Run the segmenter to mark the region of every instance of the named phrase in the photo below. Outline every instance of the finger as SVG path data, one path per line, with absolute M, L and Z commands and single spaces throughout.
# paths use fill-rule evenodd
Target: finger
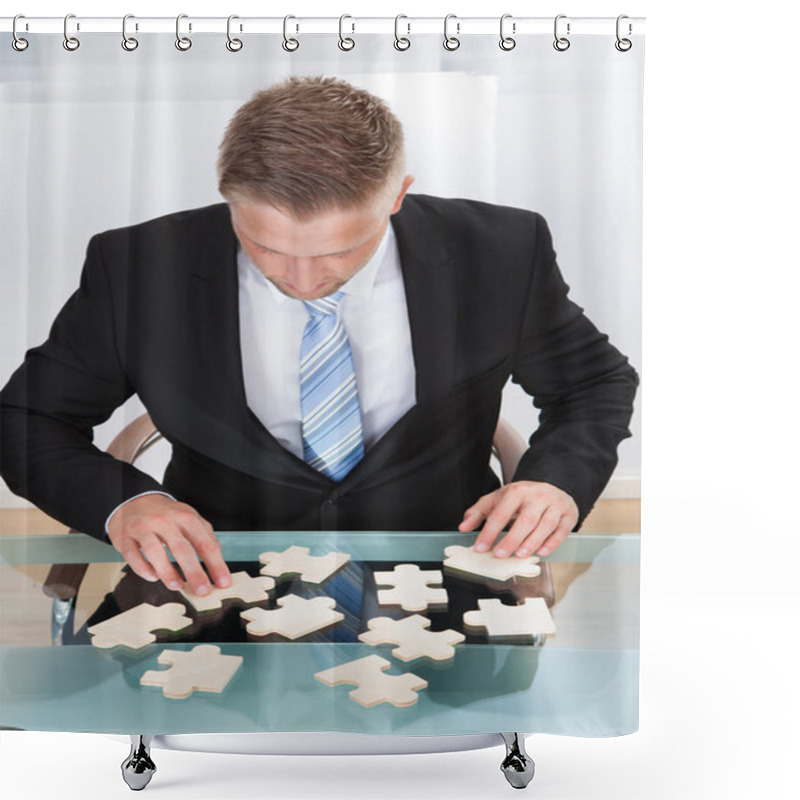
M 476 508 L 471 508 L 466 511 L 462 520 L 457 529 L 462 532 L 466 532 L 474 530 L 480 523 L 484 519 L 484 515 Z
M 197 528 L 198 532 L 191 534 L 194 546 L 214 584 L 223 588 L 230 586 L 232 581 L 231 573 L 222 555 L 221 548 L 218 540 L 214 534 L 213 527 L 200 517 Z
M 483 496 L 471 507 L 467 509 L 458 530 L 465 532 L 473 530 L 484 520 L 496 503 L 501 490 L 497 490 Z
M 555 531 L 562 521 L 563 513 L 559 508 L 550 506 L 542 514 L 536 526 L 532 529 L 516 551 L 516 555 L 522 557 L 528 556 L 532 553 Z
M 574 526 L 574 520 L 570 517 L 564 517 L 559 525 L 556 529 L 537 550 L 537 555 L 546 556 L 555 551 L 566 539 Z
M 518 514 L 512 526 L 496 547 L 494 552 L 496 556 L 502 557 L 516 551 L 517 556 L 522 554 L 517 550 L 539 525 L 546 508 L 528 505 Z
M 197 553 L 190 539 L 186 535 L 184 530 L 181 535 L 171 537 L 168 543 L 169 549 L 183 573 L 189 589 L 195 594 L 201 596 L 207 595 L 212 587 L 212 582 L 201 564 Z
M 200 596 L 208 595 L 212 587 L 212 581 L 206 573 L 201 564 L 195 547 L 194 540 L 208 540 L 211 529 L 207 522 L 190 506 L 178 503 L 165 519 L 165 525 L 159 533 L 160 538 L 169 549 L 177 564 L 180 568 L 191 591 Z
M 488 550 L 496 540 L 500 532 L 504 529 L 511 519 L 516 516 L 521 504 L 521 494 L 511 488 L 502 492 L 498 501 L 488 514 L 480 534 L 475 544 L 475 549 L 480 552 Z M 500 551 L 495 550 L 495 555 L 502 557 L 508 554 L 502 547 Z
M 176 570 L 165 549 L 165 542 L 154 532 L 152 532 L 139 542 L 140 551 L 150 564 L 158 577 L 169 590 L 179 590 L 183 585 L 183 578 Z
M 125 561 L 138 576 L 150 582 L 155 582 L 159 580 L 159 577 L 154 570 L 151 564 L 143 557 L 141 552 L 137 543 L 131 539 L 126 539 L 120 548 L 118 548 Z

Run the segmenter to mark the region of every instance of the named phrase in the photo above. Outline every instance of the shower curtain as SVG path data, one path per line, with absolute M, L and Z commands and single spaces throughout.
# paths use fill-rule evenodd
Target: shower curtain
M 130 20 L 125 41 L 119 33 L 78 31 L 67 23 L 65 35 L 26 33 L 27 47 L 2 44 L 2 133 L 0 223 L 1 313 L 0 384 L 6 383 L 29 349 L 44 341 L 56 315 L 78 286 L 89 239 L 98 233 L 221 202 L 214 169 L 219 145 L 229 119 L 254 93 L 292 76 L 334 76 L 384 99 L 404 127 L 407 171 L 414 176 L 413 195 L 456 198 L 537 212 L 546 220 L 572 300 L 640 373 L 641 173 L 643 38 L 606 19 L 605 28 L 581 34 L 556 26 L 556 36 L 521 20 L 505 19 L 502 33 L 470 33 L 469 21 L 453 18 L 441 25 L 384 19 L 384 32 L 367 33 L 347 20 L 328 19 L 313 30 L 295 18 L 247 25 L 217 19 L 215 33 L 179 20 L 177 33 L 135 31 Z M 573 629 L 559 621 L 548 642 L 519 650 L 501 640 L 478 664 L 484 679 L 512 676 L 506 693 L 489 693 L 472 709 L 463 683 L 429 680 L 441 692 L 423 718 L 404 708 L 399 715 L 321 714 L 320 728 L 379 733 L 436 734 L 493 730 L 510 707 L 523 717 L 530 687 L 557 677 L 570 699 L 565 708 L 540 696 L 526 729 L 600 737 L 636 730 L 638 689 L 638 537 L 571 536 L 551 559 L 575 566 L 558 601 L 584 610 Z M 637 498 L 640 478 L 638 407 L 604 497 Z M 540 424 L 530 396 L 510 381 L 502 391 L 502 417 L 527 438 Z M 148 410 L 136 394 L 94 430 L 95 444 L 103 450 L 124 426 Z M 409 533 L 404 546 L 393 533 L 395 563 L 414 556 L 429 566 L 443 557 L 426 550 L 423 535 Z M 604 637 L 593 638 L 592 599 L 619 610 L 619 627 L 612 619 Z M 5 555 L 5 564 L 58 561 L 58 547 L 49 555 L 32 543 L 24 556 Z M 155 452 L 142 460 L 141 468 L 160 476 L 169 454 Z M 552 652 L 578 652 L 591 640 L 588 660 L 550 660 Z M 315 718 L 307 713 L 299 723 L 286 714 L 272 729 L 298 730 Z M 23 508 L 27 503 L 2 485 L 2 508 Z M 365 546 L 363 561 L 387 562 L 377 545 Z M 208 729 L 238 730 L 223 714 Z M 359 548 L 357 535 L 325 541 Z M 251 557 L 241 533 L 229 545 Z M 70 729 L 69 724 L 42 720 L 41 729 Z M 121 667 L 138 680 L 142 672 L 123 658 Z M 184 309 L 170 306 L 153 313 L 178 314 Z M 5 663 L 24 671 L 25 660 Z M 587 717 L 579 715 L 583 691 Z M 266 729 L 262 718 L 251 729 Z M 497 596 L 487 588 L 481 599 Z

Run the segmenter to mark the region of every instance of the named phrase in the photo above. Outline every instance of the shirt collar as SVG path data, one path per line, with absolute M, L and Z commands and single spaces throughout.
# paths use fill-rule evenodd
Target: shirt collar
M 340 289 L 347 295 L 357 296 L 369 300 L 372 294 L 378 272 L 389 251 L 389 246 L 395 235 L 390 222 L 384 235 L 375 251 L 366 264 L 351 277 Z M 289 301 L 302 302 L 289 297 L 282 292 L 262 274 L 249 258 L 243 249 L 239 245 L 239 258 L 245 262 L 267 286 L 272 296 L 277 302 L 282 303 Z

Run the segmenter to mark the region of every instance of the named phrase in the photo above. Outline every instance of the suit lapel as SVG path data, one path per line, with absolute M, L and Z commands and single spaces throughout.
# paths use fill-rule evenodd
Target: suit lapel
M 342 482 L 343 491 L 368 488 L 373 485 L 391 480 L 397 464 L 407 464 L 413 453 L 422 448 L 431 436 L 430 426 L 440 424 L 441 401 L 451 389 L 453 379 L 457 310 L 454 263 L 441 237 L 412 197 L 407 197 L 400 212 L 392 216 L 392 224 L 396 235 L 406 296 L 416 376 L 416 404 L 380 438 Z
M 244 385 L 240 338 L 237 256 L 237 241 L 231 225 L 228 207 L 224 204 L 214 208 L 219 210 L 195 240 L 203 245 L 195 248 L 192 256 L 192 317 L 196 344 L 198 390 L 205 396 L 203 401 L 219 428 L 214 447 L 215 457 L 232 467 L 258 477 L 289 485 L 328 484 L 330 480 L 306 464 L 280 445 L 248 407 Z M 221 459 L 220 447 L 225 454 Z
M 416 375 L 417 406 L 424 406 L 444 396 L 452 385 L 457 315 L 454 264 L 439 233 L 412 196 L 405 199 L 402 209 L 391 219 L 397 239 L 406 295 Z
M 240 407 L 244 399 L 244 387 L 241 362 L 241 357 L 233 357 L 239 350 L 238 284 L 236 260 L 237 242 L 231 226 L 227 205 L 221 205 L 210 226 L 195 240 L 199 245 L 192 254 L 192 317 L 199 371 L 202 378 L 202 390 L 222 404 L 223 394 L 232 407 Z

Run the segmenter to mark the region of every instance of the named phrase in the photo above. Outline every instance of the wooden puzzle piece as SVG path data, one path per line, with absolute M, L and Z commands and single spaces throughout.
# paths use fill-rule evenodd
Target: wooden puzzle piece
M 122 646 L 132 649 L 139 649 L 155 642 L 157 637 L 151 631 L 163 630 L 180 631 L 192 626 L 193 620 L 185 614 L 186 608 L 182 603 L 169 603 L 159 606 L 143 603 L 126 611 L 88 628 L 93 646 L 104 649 Z
M 213 587 L 208 595 L 202 596 L 194 594 L 187 585 L 179 591 L 194 607 L 198 611 L 207 611 L 221 608 L 224 599 L 234 599 L 245 604 L 263 602 L 269 600 L 269 593 L 275 586 L 274 579 L 264 576 L 252 577 L 246 572 L 242 571 L 232 574 L 232 584 L 226 588 Z
M 438 661 L 443 661 L 453 658 L 455 654 L 453 645 L 464 641 L 466 637 L 462 634 L 451 629 L 438 632 L 427 630 L 431 624 L 430 620 L 420 615 L 416 614 L 397 621 L 388 617 L 379 617 L 368 620 L 369 631 L 359 635 L 360 640 L 372 645 L 391 643 L 400 645 L 392 651 L 392 655 L 402 661 L 409 661 L 423 656 Z
M 438 570 L 423 571 L 416 564 L 402 564 L 396 566 L 393 571 L 375 572 L 374 578 L 377 585 L 393 585 L 393 590 L 377 590 L 378 605 L 383 606 L 400 606 L 403 610 L 413 612 L 425 611 L 430 606 L 438 607 L 446 606 L 448 599 L 447 591 L 443 588 L 433 588 L 427 584 L 441 584 L 443 579 L 442 572 Z
M 164 650 L 158 657 L 158 664 L 171 665 L 169 670 L 148 670 L 139 681 L 142 685 L 163 687 L 164 696 L 177 699 L 187 698 L 195 691 L 213 692 L 221 693 L 243 662 L 243 658 L 239 656 L 222 655 L 220 647 L 213 645 L 199 645 L 188 651 Z
M 290 594 L 276 600 L 282 608 L 270 610 L 262 608 L 254 608 L 241 612 L 241 617 L 250 622 L 246 627 L 247 632 L 255 636 L 266 636 L 270 634 L 277 634 L 288 639 L 296 639 L 336 623 L 344 619 L 344 615 L 334 610 L 336 604 L 333 598 L 321 596 L 308 599 Z
M 388 675 L 383 672 L 390 667 L 390 662 L 376 655 L 370 655 L 315 674 L 315 678 L 330 686 L 347 683 L 359 686 L 348 694 L 351 699 L 368 708 L 387 702 L 399 707 L 410 706 L 418 701 L 417 691 L 428 686 L 427 681 L 412 673 L 405 673 L 401 675 Z
M 320 584 L 350 561 L 350 555 L 345 553 L 332 552 L 324 556 L 309 556 L 310 549 L 305 547 L 291 546 L 282 552 L 264 552 L 259 557 L 259 561 L 266 565 L 260 570 L 261 574 L 277 578 L 286 575 L 300 575 L 301 581 L 309 583 Z
M 512 606 L 504 604 L 498 599 L 478 599 L 479 610 L 465 612 L 463 616 L 464 624 L 469 627 L 486 629 L 489 640 L 505 637 L 534 637 L 540 634 L 552 634 L 556 632 L 555 625 L 544 598 L 526 598 L 523 605 Z
M 458 545 L 452 545 L 444 549 L 446 558 L 443 564 L 444 570 L 453 571 L 473 576 L 478 576 L 499 581 L 505 581 L 515 577 L 525 577 L 532 578 L 538 576 L 541 572 L 538 556 L 497 558 L 491 550 L 484 553 L 479 553 L 472 547 L 466 547 Z

